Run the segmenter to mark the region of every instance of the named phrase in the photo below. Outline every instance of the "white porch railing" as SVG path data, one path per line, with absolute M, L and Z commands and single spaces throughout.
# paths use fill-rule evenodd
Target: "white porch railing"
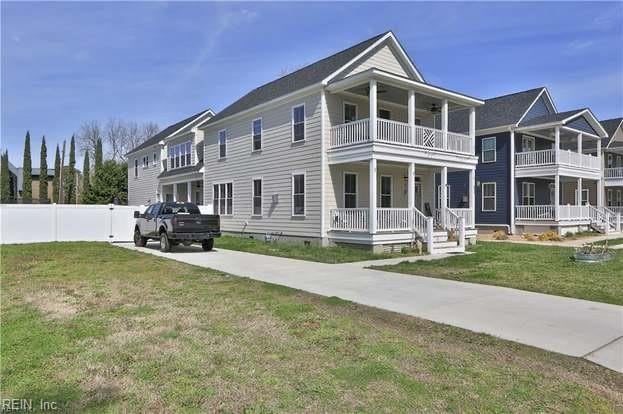
M 406 123 L 382 119 L 377 119 L 377 141 L 423 148 L 427 148 L 465 154 L 473 155 L 471 138 L 467 135 L 448 131 L 446 140 L 442 131 L 418 125 L 411 127 Z M 330 128 L 330 147 L 334 148 L 352 145 L 369 141 L 369 118 L 337 125 Z M 413 128 L 413 141 L 411 137 L 411 128 Z
M 429 218 L 417 209 L 401 208 L 377 208 L 377 231 L 399 231 L 410 232 L 414 230 L 423 236 L 427 233 L 427 222 Z M 330 226 L 331 230 L 357 232 L 367 232 L 369 228 L 369 208 L 339 208 L 330 210 Z
M 330 209 L 330 215 L 331 219 L 330 226 L 331 230 L 346 231 L 352 231 L 359 232 L 368 231 L 369 221 L 369 208 L 339 208 L 337 209 Z
M 412 211 L 408 208 L 377 208 L 377 231 L 410 231 L 412 228 L 410 216 Z
M 555 209 L 554 205 L 520 205 L 515 207 L 516 211 L 516 215 L 515 216 L 517 220 L 555 220 Z
M 559 205 L 559 220 L 563 221 L 568 220 L 587 220 L 591 219 L 590 206 L 586 205 L 580 205 L 582 206 L 574 205 Z
M 611 211 L 615 214 L 619 214 L 623 215 L 623 206 L 607 206 L 606 208 Z
M 588 154 L 582 154 L 568 150 L 563 150 L 559 151 L 559 157 L 556 161 L 556 152 L 553 148 L 549 150 L 544 150 L 515 153 L 515 161 L 516 167 L 541 166 L 558 164 L 584 168 L 594 170 L 600 170 L 599 158 Z
M 451 208 L 450 210 L 456 215 L 464 218 L 466 227 L 469 228 L 473 228 L 475 224 L 473 210 L 468 208 Z
M 623 178 L 623 167 L 619 167 L 615 168 L 605 168 L 604 171 L 604 176 L 606 179 L 611 178 Z

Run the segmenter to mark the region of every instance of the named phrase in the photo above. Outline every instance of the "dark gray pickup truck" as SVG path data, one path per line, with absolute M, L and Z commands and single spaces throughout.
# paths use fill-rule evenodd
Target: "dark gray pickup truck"
M 207 251 L 212 250 L 215 237 L 220 237 L 220 216 L 202 214 L 195 204 L 183 202 L 164 202 L 149 205 L 144 213 L 134 211 L 134 216 L 136 220 L 134 232 L 134 242 L 136 246 L 144 247 L 149 239 L 160 240 L 160 250 L 166 252 L 170 251 L 171 247 L 181 243 L 188 246 L 193 243 L 201 243 L 203 250 Z

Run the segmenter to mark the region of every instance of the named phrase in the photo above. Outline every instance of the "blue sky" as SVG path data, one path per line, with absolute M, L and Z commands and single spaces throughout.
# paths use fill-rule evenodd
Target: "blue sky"
M 116 118 L 156 122 L 162 127 L 208 107 L 218 111 L 248 91 L 279 76 L 384 31 L 392 29 L 429 82 L 482 98 L 491 97 L 537 86 L 548 86 L 560 111 L 588 106 L 602 119 L 623 116 L 623 3 L 515 3 L 498 2 L 476 3 L 175 3 L 153 2 L 126 3 L 50 2 L 43 3 L 1 2 L 1 33 L 2 37 L 1 146 L 8 149 L 14 165 L 22 164 L 23 138 L 27 129 L 32 133 L 33 165 L 38 166 L 40 138 L 45 134 L 49 149 L 76 131 L 83 120 Z

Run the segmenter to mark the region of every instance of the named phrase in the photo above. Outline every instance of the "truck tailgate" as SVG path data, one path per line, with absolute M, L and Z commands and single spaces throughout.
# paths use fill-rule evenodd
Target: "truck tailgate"
M 191 232 L 196 233 L 212 231 L 218 231 L 220 227 L 220 219 L 218 215 L 209 215 L 187 214 L 176 214 L 172 222 L 174 232 L 181 233 L 187 233 Z

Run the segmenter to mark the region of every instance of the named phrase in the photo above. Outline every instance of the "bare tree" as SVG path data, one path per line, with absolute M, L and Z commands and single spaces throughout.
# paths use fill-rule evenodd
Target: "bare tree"
M 110 118 L 105 125 L 104 130 L 104 137 L 109 149 L 108 151 L 110 160 L 121 161 L 125 160 L 125 143 L 127 140 L 127 129 L 124 121 L 117 118 Z
M 142 132 L 143 141 L 148 139 L 157 134 L 160 130 L 160 129 L 157 123 L 153 122 L 149 121 L 151 122 L 147 122 L 143 123 L 141 128 Z
M 99 121 L 95 120 L 90 120 L 82 123 L 76 135 L 77 136 L 80 152 L 83 153 L 87 151 L 91 154 L 95 154 L 98 139 L 102 139 L 102 130 Z

